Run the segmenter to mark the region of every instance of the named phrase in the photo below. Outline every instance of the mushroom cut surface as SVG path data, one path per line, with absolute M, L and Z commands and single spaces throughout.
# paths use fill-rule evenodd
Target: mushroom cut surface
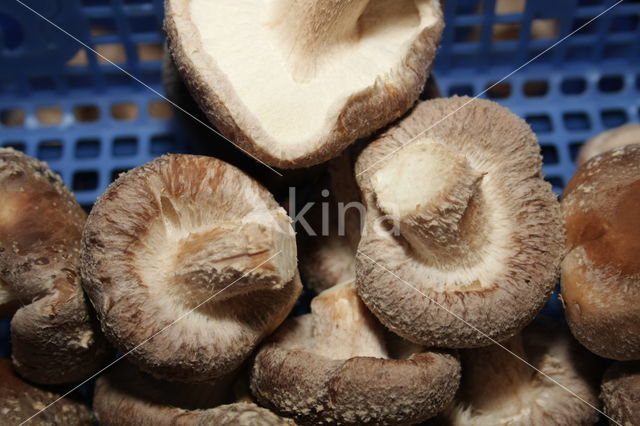
M 180 381 L 198 382 L 211 380 L 237 368 L 263 338 L 271 333 L 284 319 L 291 309 L 301 290 L 296 264 L 295 237 L 288 217 L 265 189 L 234 167 L 213 158 L 184 155 L 168 155 L 132 170 L 113 183 L 95 205 L 89 217 L 82 237 L 82 272 L 85 289 L 97 311 L 107 338 L 122 352 L 134 351 L 127 357 L 143 370 L 157 377 Z
M 640 360 L 640 149 L 640 145 L 629 145 L 609 151 L 593 158 L 580 168 L 566 187 L 562 199 L 562 211 L 567 234 L 567 254 L 562 263 L 561 287 L 567 320 L 576 338 L 591 351 L 603 357 L 621 360 Z
M 460 351 L 463 373 L 460 388 L 454 401 L 449 408 L 429 425 L 436 426 L 486 426 L 503 425 L 516 426 L 543 425 L 547 426 L 592 425 L 598 421 L 598 412 L 592 407 L 599 408 L 597 385 L 601 371 L 598 359 L 573 341 L 569 332 L 560 325 L 544 321 L 537 321 L 517 335 L 503 342 L 504 348 L 497 345 Z
M 68 397 L 64 397 L 58 401 L 60 395 L 44 389 L 40 389 L 24 381 L 16 375 L 12 368 L 11 361 L 7 359 L 0 359 L 0 425 L 16 425 L 21 424 L 31 418 L 26 424 L 37 426 L 90 426 L 92 422 L 91 412 L 87 406 Z
M 443 20 L 439 0 L 275 0 L 271 1 L 249 0 L 166 0 L 165 26 L 172 55 L 183 78 L 201 108 L 221 132 L 257 158 L 271 165 L 284 168 L 298 168 L 320 163 L 338 155 L 342 149 L 359 138 L 365 137 L 399 117 L 413 105 L 425 84 L 443 28 Z
M 12 149 L 0 149 L 0 310 L 10 314 L 15 309 L 5 309 L 12 303 L 17 310 L 11 320 L 12 357 L 17 373 L 33 382 L 47 384 L 56 384 L 82 380 L 91 375 L 108 359 L 109 353 L 105 339 L 100 333 L 82 291 L 79 270 L 81 233 L 87 216 L 62 180 L 43 163 Z
M 220 405 L 229 402 L 231 375 L 211 383 L 172 383 L 159 380 L 142 373 L 126 361 L 121 361 L 107 373 L 97 380 L 94 399 L 94 412 L 101 426 L 194 426 L 198 425 L 285 426 L 293 423 L 251 403 L 239 403 Z
M 635 144 L 640 144 L 640 124 L 636 123 L 629 123 L 624 125 L 604 132 L 588 140 L 580 149 L 576 162 L 577 166 L 580 167 L 593 157 L 615 148 Z
M 414 424 L 436 415 L 452 400 L 459 383 L 460 367 L 457 357 L 446 352 L 426 351 L 385 331 L 357 297 L 355 285 L 351 282 L 335 286 L 317 296 L 311 303 L 311 314 L 291 319 L 261 348 L 256 357 L 251 376 L 251 389 L 258 402 L 283 416 L 290 417 L 300 424 Z
M 540 149 L 535 136 L 527 124 L 508 110 L 492 102 L 464 97 L 424 101 L 409 115 L 366 148 L 356 161 L 356 175 L 366 209 L 364 224 L 356 261 L 358 291 L 364 302 L 383 324 L 402 337 L 422 345 L 455 348 L 479 347 L 513 336 L 532 320 L 551 294 L 556 280 L 563 240 L 558 203 L 550 185 L 542 179 Z
M 606 371 L 603 380 L 601 390 L 601 395 L 604 405 L 604 410 L 607 416 L 624 426 L 635 426 L 640 425 L 640 362 L 635 361 L 633 362 L 616 362 Z

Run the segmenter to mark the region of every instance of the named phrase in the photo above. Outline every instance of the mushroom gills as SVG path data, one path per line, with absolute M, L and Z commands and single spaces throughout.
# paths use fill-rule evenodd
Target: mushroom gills
M 301 145 L 311 135 L 321 134 L 338 103 L 344 103 L 350 95 L 374 86 L 380 77 L 392 73 L 406 54 L 407 41 L 416 38 L 425 27 L 435 25 L 439 18 L 436 2 L 421 0 L 303 0 L 294 2 L 278 0 L 268 2 L 191 0 L 189 4 L 190 19 L 199 30 L 206 53 L 226 75 L 237 96 L 256 117 L 266 132 L 282 145 L 282 150 L 308 151 L 312 147 Z M 256 90 L 256 81 L 268 82 Z M 247 60 L 261 67 L 248 66 Z
M 484 174 L 471 166 L 465 156 L 449 149 L 441 142 L 428 138 L 422 138 L 404 146 L 379 168 L 372 177 L 372 184 L 378 206 L 399 228 L 400 234 L 411 246 L 415 255 L 424 263 L 446 269 L 448 265 L 471 265 L 480 261 L 477 249 L 487 242 L 487 221 L 484 215 L 484 205 L 481 186 Z

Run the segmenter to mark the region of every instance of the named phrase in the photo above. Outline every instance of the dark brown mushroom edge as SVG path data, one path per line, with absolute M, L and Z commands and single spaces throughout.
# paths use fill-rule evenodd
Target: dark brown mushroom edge
M 202 110 L 222 133 L 252 155 L 270 165 L 287 169 L 306 167 L 330 160 L 359 138 L 366 137 L 404 114 L 418 99 L 429 73 L 444 26 L 440 2 L 436 0 L 406 0 L 384 1 L 360 0 L 329 0 L 253 2 L 241 9 L 234 0 L 166 0 L 165 26 L 170 51 L 183 78 Z
M 542 177 L 540 148 L 534 134 L 526 123 L 508 110 L 493 102 L 464 97 L 423 101 L 414 111 L 366 148 L 356 162 L 356 175 L 366 209 L 366 216 L 356 260 L 358 294 L 381 322 L 402 337 L 425 346 L 457 348 L 480 347 L 513 336 L 532 320 L 551 294 L 556 281 L 562 250 L 563 235 L 557 198 Z
M 28 424 L 35 426 L 88 426 L 92 424 L 91 412 L 87 406 L 68 397 L 64 397 L 58 401 L 60 395 L 47 390 L 40 389 L 24 381 L 14 373 L 11 361 L 7 359 L 0 359 L 0 424 L 7 425 L 16 425 L 21 424 L 29 419 Z
M 88 219 L 82 238 L 82 265 L 83 285 L 97 311 L 106 336 L 122 353 L 129 353 L 128 358 L 144 371 L 168 380 L 195 382 L 209 381 L 238 368 L 263 338 L 269 335 L 286 317 L 300 293 L 301 286 L 296 267 L 296 244 L 289 218 L 264 188 L 234 167 L 213 158 L 187 155 L 167 155 L 134 169 L 119 177 L 97 201 Z
M 213 383 L 174 383 L 158 380 L 141 372 L 126 361 L 121 361 L 108 372 L 97 380 L 94 399 L 94 409 L 95 415 L 101 426 L 174 426 L 219 425 L 284 426 L 293 424 L 290 420 L 281 418 L 268 410 L 251 403 L 230 403 L 232 399 L 230 388 L 231 376 L 227 376 Z
M 581 168 L 587 161 L 596 156 L 612 149 L 628 145 L 636 144 L 640 144 L 640 123 L 627 123 L 625 125 L 603 132 L 588 140 L 581 147 L 577 157 L 576 165 Z
M 501 343 L 504 347 L 496 345 L 460 351 L 463 372 L 460 388 L 452 405 L 429 425 L 450 426 L 482 426 L 505 425 L 515 426 L 536 425 L 556 426 L 575 425 L 592 425 L 598 421 L 598 412 L 592 407 L 599 408 L 598 386 L 602 370 L 598 359 L 575 342 L 569 332 L 562 325 L 547 321 L 537 320 L 519 334 Z
M 604 404 L 604 411 L 606 415 L 620 424 L 628 426 L 640 425 L 640 362 L 616 362 L 606 371 L 603 380 L 601 390 L 601 398 Z
M 630 145 L 609 151 L 593 158 L 578 170 L 565 189 L 562 199 L 562 211 L 567 234 L 567 254 L 562 263 L 561 291 L 567 320 L 575 337 L 590 350 L 600 356 L 620 360 L 640 360 L 640 149 L 640 145 Z
M 460 366 L 457 357 L 446 352 L 428 351 L 407 342 L 401 346 L 393 339 L 387 339 L 383 328 L 357 297 L 355 285 L 351 282 L 333 287 L 319 294 L 311 303 L 311 314 L 291 319 L 258 351 L 251 376 L 251 389 L 258 403 L 285 417 L 290 417 L 300 424 L 406 424 L 417 423 L 435 415 L 446 407 L 453 397 L 459 384 Z
M 80 238 L 86 215 L 58 175 L 49 170 L 47 165 L 10 148 L 1 148 L 0 153 L 0 304 L 7 315 L 11 315 L 17 300 L 20 306 L 11 319 L 12 359 L 17 372 L 30 381 L 45 384 L 58 384 L 86 379 L 108 359 L 109 353 L 106 343 L 88 306 L 80 284 L 79 263 Z

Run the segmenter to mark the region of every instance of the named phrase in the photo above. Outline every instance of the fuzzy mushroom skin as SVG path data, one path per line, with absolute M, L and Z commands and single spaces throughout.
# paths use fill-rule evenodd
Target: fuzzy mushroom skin
M 604 410 L 605 414 L 624 426 L 635 426 L 640 424 L 640 362 L 615 362 L 605 373 L 601 388 L 601 398 L 604 404 Z
M 213 158 L 185 155 L 167 155 L 132 170 L 113 183 L 95 205 L 87 221 L 82 240 L 82 267 L 83 285 L 96 309 L 106 336 L 119 350 L 126 353 L 141 345 L 127 357 L 141 369 L 159 378 L 178 381 L 203 382 L 217 378 L 239 367 L 261 340 L 272 332 L 286 317 L 302 289 L 296 268 L 295 239 L 289 218 L 266 190 L 236 168 Z
M 405 118 L 365 149 L 356 162 L 356 175 L 366 209 L 365 221 L 356 259 L 356 282 L 361 299 L 385 326 L 406 339 L 428 347 L 467 348 L 484 346 L 513 336 L 533 319 L 551 294 L 554 287 L 563 250 L 563 236 L 557 199 L 548 183 L 542 180 L 540 149 L 535 136 L 527 124 L 508 110 L 492 102 L 464 97 L 424 101 Z M 437 144 L 448 151 L 443 158 L 451 157 L 452 176 L 457 176 L 457 185 L 465 185 L 471 192 L 451 186 L 451 182 L 441 182 L 440 188 L 451 188 L 452 193 L 434 194 L 431 206 L 417 205 L 430 210 L 408 214 L 383 210 L 377 197 L 372 179 L 407 142 L 419 135 L 411 144 L 422 144 L 430 151 L 429 144 Z M 418 233 L 407 241 L 402 232 L 413 232 L 414 228 L 422 229 L 429 240 L 413 245 Z M 384 219 L 399 215 L 399 229 L 388 228 Z M 469 199 L 465 212 L 455 214 L 465 199 Z M 425 225 L 425 218 L 435 217 L 433 229 Z M 471 179 L 464 178 L 467 169 L 474 171 Z M 407 184 L 419 186 L 420 181 L 412 180 Z M 460 318 L 481 332 L 464 323 Z
M 415 6 L 421 14 L 433 14 L 433 22 L 425 23 L 412 41 L 407 43 L 408 48 L 402 62 L 390 68 L 387 82 L 378 79 L 362 90 L 336 99 L 326 114 L 322 128 L 304 140 L 296 141 L 295 147 L 286 149 L 266 130 L 254 113 L 247 107 L 231 85 L 229 78 L 202 46 L 199 31 L 190 17 L 189 0 L 165 0 L 165 29 L 167 33 L 169 48 L 184 81 L 203 111 L 218 130 L 243 149 L 269 165 L 286 169 L 306 167 L 321 163 L 335 157 L 346 147 L 358 139 L 369 135 L 401 116 L 415 103 L 425 84 L 444 26 L 439 2 L 432 0 L 415 0 Z M 250 3 L 244 7 L 259 7 Z M 271 81 L 264 81 L 265 86 Z
M 572 339 L 570 334 L 562 325 L 547 321 L 536 321 L 521 332 L 501 344 L 522 359 L 518 359 L 511 353 L 497 345 L 481 348 L 462 350 L 460 354 L 463 371 L 461 385 L 454 401 L 443 414 L 428 424 L 432 426 L 490 426 L 497 425 L 524 426 L 540 424 L 548 426 L 581 425 L 594 425 L 598 419 L 598 413 L 584 402 L 599 408 L 597 384 L 602 370 L 597 359 Z M 582 401 L 526 364 L 522 360 L 527 362 L 540 371 L 576 394 Z
M 251 390 L 259 403 L 284 416 L 294 418 L 299 424 L 389 424 L 413 424 L 433 416 L 445 408 L 452 399 L 458 387 L 460 372 L 459 361 L 455 355 L 440 351 L 418 352 L 414 349 L 394 359 L 389 358 L 387 343 L 377 322 L 360 301 L 347 295 L 331 304 L 312 305 L 312 314 L 290 319 L 269 340 L 257 354 L 251 376 Z M 339 292 L 349 288 L 353 284 L 344 284 L 322 292 L 320 297 L 329 292 Z M 376 356 L 362 356 L 357 353 L 379 354 Z M 330 321 L 327 314 L 334 317 Z M 348 335 L 350 327 L 355 327 Z
M 628 123 L 624 125 L 601 133 L 585 142 L 585 143 L 580 149 L 576 162 L 577 167 L 582 167 L 587 161 L 596 156 L 612 149 L 633 144 L 640 144 L 640 124 L 636 123 Z
M 640 252 L 640 228 L 637 221 L 640 216 L 640 145 L 630 145 L 609 151 L 593 158 L 580 168 L 566 187 L 562 199 L 562 209 L 567 235 L 567 254 L 562 263 L 561 289 L 567 320 L 575 337 L 590 350 L 600 356 L 620 360 L 631 360 L 640 359 L 640 262 L 637 257 Z
M 94 399 L 94 410 L 96 418 L 102 426 L 165 426 L 230 425 L 285 426 L 293 423 L 251 403 L 238 403 L 223 405 L 230 400 L 229 389 L 230 376 L 214 383 L 191 384 L 164 382 L 143 374 L 127 361 L 123 361 L 97 380 Z
M 55 401 L 61 396 L 47 390 L 37 388 L 19 378 L 13 370 L 10 359 L 0 359 L 0 412 L 1 418 L 0 423 L 8 425 L 15 425 L 20 424 L 35 415 L 27 424 L 41 426 L 90 426 L 92 422 L 91 412 L 87 406 L 70 398 L 63 398 L 40 413 L 36 414 Z
M 21 303 L 11 320 L 12 356 L 14 365 L 19 374 L 33 382 L 44 384 L 59 384 L 85 379 L 107 361 L 110 353 L 90 311 L 80 284 L 79 267 L 80 238 L 86 215 L 59 177 L 43 163 L 12 149 L 0 149 L 0 264 L 0 281 L 4 282 L 3 290 Z

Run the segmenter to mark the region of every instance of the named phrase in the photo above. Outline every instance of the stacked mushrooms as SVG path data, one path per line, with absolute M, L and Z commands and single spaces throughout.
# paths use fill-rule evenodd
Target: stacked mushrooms
M 166 0 L 167 59 L 166 81 L 174 99 L 191 103 L 187 110 L 206 119 L 246 154 L 241 169 L 209 156 L 167 155 L 122 174 L 98 200 L 87 217 L 57 176 L 42 163 L 9 149 L 0 151 L 0 314 L 11 318 L 12 360 L 0 362 L 0 410 L 11 423 L 32 419 L 43 424 L 161 425 L 422 424 L 473 425 L 589 425 L 598 420 L 598 388 L 603 368 L 597 355 L 621 360 L 605 373 L 600 392 L 606 414 L 615 423 L 638 424 L 640 290 L 639 286 L 640 145 L 629 145 L 638 129 L 630 125 L 589 141 L 580 157 L 581 167 L 559 201 L 543 178 L 539 144 L 529 125 L 506 109 L 490 101 L 457 97 L 416 102 L 426 82 L 444 24 L 439 0 L 352 0 L 248 1 Z M 271 192 L 253 179 L 255 160 L 277 168 L 302 169 L 332 160 L 319 180 L 302 182 L 317 205 L 298 239 L 290 217 Z M 48 386 L 83 381 L 98 372 L 92 410 Z M 569 328 L 537 317 L 555 287 L 559 272 Z M 290 315 L 304 288 L 314 296 L 308 313 Z

